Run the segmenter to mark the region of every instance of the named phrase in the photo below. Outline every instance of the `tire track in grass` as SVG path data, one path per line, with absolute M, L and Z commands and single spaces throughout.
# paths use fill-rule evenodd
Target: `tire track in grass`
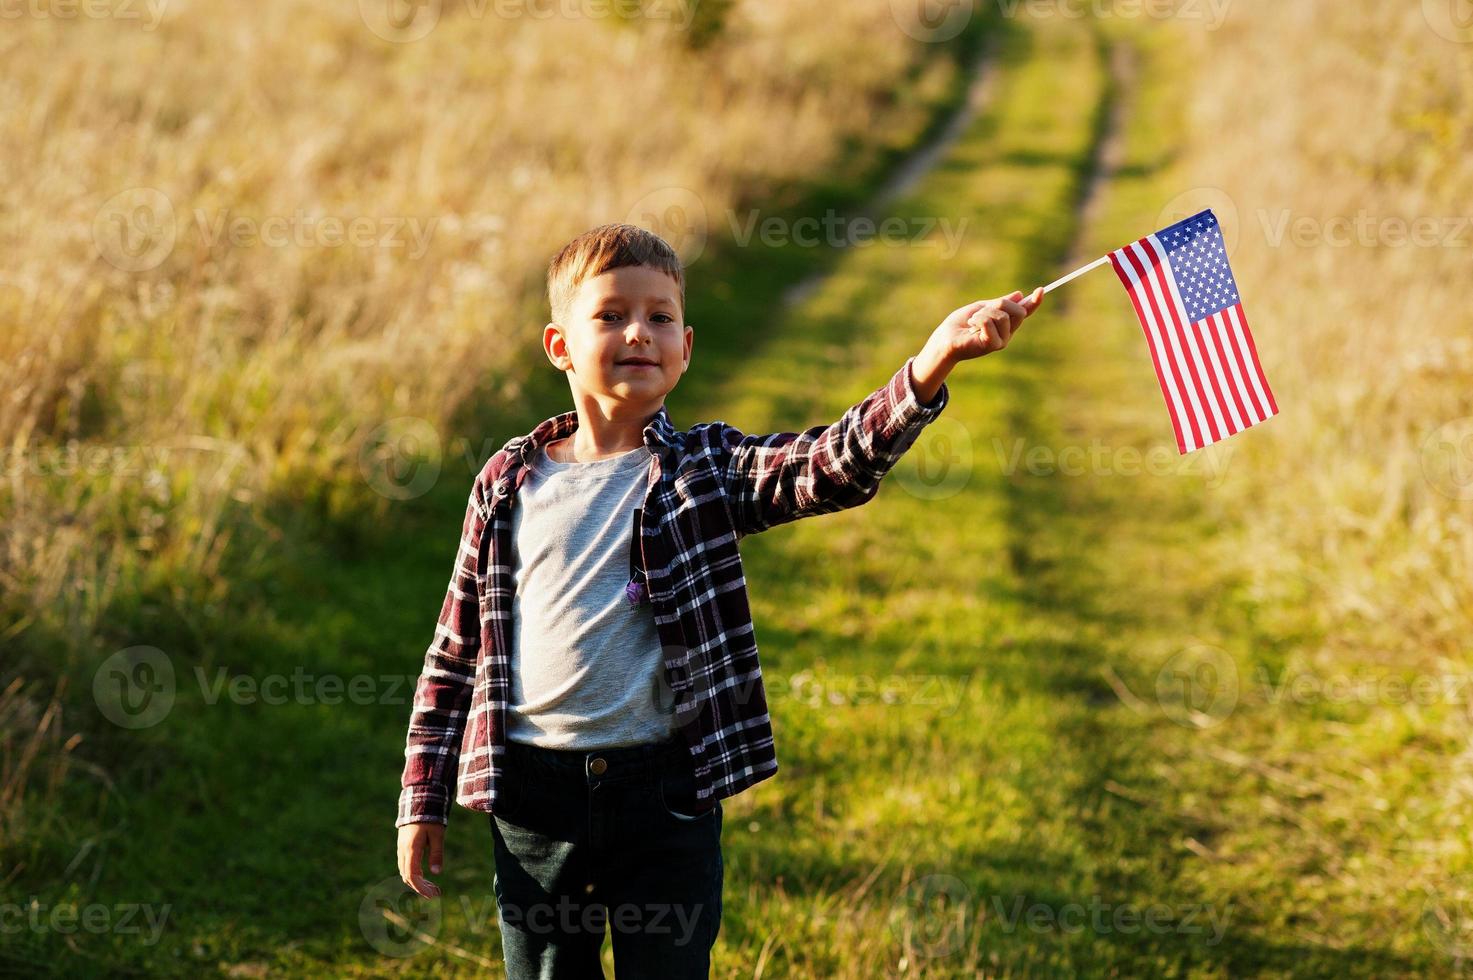
M 1078 494 L 1062 468 L 1086 451 L 1084 431 L 1067 412 L 1076 380 L 1065 367 L 1081 360 L 1091 372 L 1106 366 L 1087 336 L 1074 336 L 1060 328 L 1076 304 L 1065 290 L 1010 348 L 998 374 L 1003 420 L 986 434 L 988 464 L 997 467 L 1007 575 L 999 576 L 1015 621 L 981 665 L 991 697 L 1026 708 L 1029 743 L 1044 747 L 1037 772 L 1016 772 L 1010 784 L 1018 799 L 1016 840 L 1033 841 L 1029 853 L 1050 854 L 1049 862 L 993 862 L 996 872 L 977 896 L 977 948 L 1006 975 L 1100 975 L 1151 972 L 1180 959 L 1183 936 L 1116 925 L 1113 916 L 1119 908 L 1136 917 L 1151 907 L 1168 916 L 1168 927 L 1193 928 L 1181 919 L 1201 913 L 1169 907 L 1155 879 L 1142 880 L 1138 841 L 1173 831 L 1183 821 L 1211 820 L 1202 813 L 1137 812 L 1139 799 L 1130 789 L 1149 762 L 1143 732 L 1100 668 L 1111 638 L 1134 635 L 1139 626 L 1138 612 L 1101 589 L 1095 566 L 1109 560 L 1104 533 L 1120 519 L 1107 502 Z M 1072 194 L 1052 233 L 1034 236 L 1022 258 L 1027 287 L 1087 259 L 1082 230 L 1119 160 L 1132 80 L 1129 50 L 1094 31 L 1089 37 L 1101 75 L 1086 151 L 1072 160 Z M 1132 811 L 1120 820 L 1121 793 L 1131 798 Z M 1019 159 L 1038 157 L 1030 148 Z
M 1139 913 L 1159 908 L 1158 928 L 1122 927 L 1117 921 L 1075 937 L 1061 963 L 1070 974 L 1232 976 L 1407 975 L 1410 963 L 1375 949 L 1341 950 L 1263 925 L 1275 915 L 1233 889 L 1230 856 L 1217 851 L 1217 837 L 1229 829 L 1219 800 L 1244 791 L 1239 775 L 1224 771 L 1207 783 L 1219 797 L 1201 793 L 1201 777 L 1183 778 L 1182 767 L 1204 765 L 1203 738 L 1227 716 L 1213 696 L 1230 692 L 1180 677 L 1172 664 L 1194 667 L 1193 648 L 1221 646 L 1221 656 L 1241 664 L 1252 633 L 1221 600 L 1234 584 L 1212 557 L 1217 540 L 1207 504 L 1209 466 L 1227 464 L 1232 442 L 1183 458 L 1176 455 L 1140 333 L 1114 276 L 1102 271 L 1071 285 L 1059 317 L 1030 352 L 1051 365 L 1051 412 L 1015 414 L 1015 425 L 1047 418 L 1029 437 L 1055 449 L 1102 446 L 1105 453 L 1082 474 L 1021 475 L 1010 484 L 1012 523 L 1024 536 L 1009 548 L 1018 568 L 1038 586 L 1019 595 L 1040 616 L 1054 617 L 1064 628 L 1058 643 L 1039 645 L 1031 655 L 1056 664 L 1037 679 L 1062 707 L 1049 715 L 1051 740 L 1072 764 L 1063 806 L 1075 814 L 1081 839 L 1089 845 L 1078 861 L 1083 893 L 1056 892 L 1049 903 L 1100 899 Z M 1162 201 L 1174 196 L 1169 167 L 1176 130 L 1171 64 L 1160 57 L 1163 38 L 1113 32 L 1120 105 L 1073 256 L 1084 262 L 1147 230 Z M 1163 447 L 1170 466 L 1155 473 L 1127 473 L 1126 461 Z
M 953 401 L 867 506 L 773 530 L 744 542 L 783 768 L 777 779 L 730 802 L 727 844 L 735 881 L 763 882 L 731 897 L 724 958 L 739 973 L 767 949 L 769 965 L 792 975 L 877 976 L 903 969 L 933 975 L 972 975 L 1003 958 L 982 925 L 995 911 L 989 895 L 1038 893 L 1075 874 L 1084 841 L 1046 812 L 1054 753 L 1049 726 L 1035 717 L 1051 695 L 1037 679 L 1019 679 L 1021 649 L 1049 626 L 1028 621 L 1017 594 L 1030 587 L 1010 566 L 1006 481 L 990 460 L 987 438 L 1001 428 L 1019 389 L 1013 375 L 1039 375 L 1047 364 L 1016 359 L 1012 347 L 1004 355 L 960 366 L 949 382 Z M 1081 185 L 1097 142 L 1105 73 L 1089 31 L 1074 21 L 1054 19 L 1005 27 L 996 98 L 935 170 L 897 209 L 902 215 L 963 215 L 974 223 L 957 255 L 942 258 L 922 247 L 851 250 L 828 281 L 789 315 L 781 350 L 753 359 L 719 414 L 750 432 L 830 421 L 917 351 L 941 316 L 971 299 L 1027 286 L 1068 247 Z M 942 881 L 964 890 L 966 920 L 943 954 L 924 942 L 925 916 L 909 904 L 915 889 Z M 930 482 L 920 466 L 950 454 L 964 456 L 948 481 Z M 1056 955 L 1048 937 L 1015 936 L 1009 941 L 1040 960 Z M 863 697 L 888 682 L 899 701 Z
M 855 218 L 877 222 L 883 219 L 896 201 L 911 193 L 922 179 L 931 172 L 960 139 L 976 116 L 989 101 L 995 76 L 991 69 L 996 38 L 989 33 L 979 45 L 968 70 L 970 80 L 963 100 L 938 129 L 936 136 L 903 160 L 870 200 L 856 211 Z M 779 310 L 785 314 L 813 295 L 834 271 L 830 268 L 818 271 L 790 287 L 783 294 Z
M 1168 969 L 1203 957 L 1190 951 L 1201 944 L 1204 908 L 1193 893 L 1183 902 L 1153 867 L 1160 848 L 1142 848 L 1142 842 L 1209 836 L 1213 818 L 1201 809 L 1167 811 L 1154 805 L 1149 751 L 1138 703 L 1120 701 L 1107 668 L 1111 646 L 1140 637 L 1143 625 L 1138 609 L 1103 588 L 1100 567 L 1111 562 L 1110 530 L 1122 520 L 1119 501 L 1085 491 L 1093 432 L 1070 412 L 1085 375 L 1112 371 L 1111 350 L 1068 323 L 1095 318 L 1079 289 L 1065 286 L 1009 366 L 1008 436 L 993 442 L 994 460 L 1005 473 L 1007 560 L 1020 585 L 1013 597 L 1035 628 L 1018 640 L 1013 697 L 1039 699 L 1049 706 L 1036 719 L 1052 749 L 1056 783 L 1049 788 L 1049 808 L 1064 816 L 1069 842 L 1066 874 L 1015 880 L 1003 890 L 1014 911 L 1034 908 L 1045 925 L 1033 943 L 1018 944 L 1015 928 L 1003 917 L 988 938 L 1002 962 L 1023 971 L 1045 964 L 1062 973 L 1094 975 Z M 1095 124 L 1095 141 L 1074 207 L 1075 236 L 1041 268 L 1043 280 L 1090 259 L 1086 227 L 1119 164 L 1134 75 L 1129 47 L 1097 36 L 1101 61 L 1111 66 Z M 1147 909 L 1156 909 L 1162 928 L 1146 931 L 1137 924 Z M 1089 385 L 1099 408 L 1108 405 L 1108 385 Z

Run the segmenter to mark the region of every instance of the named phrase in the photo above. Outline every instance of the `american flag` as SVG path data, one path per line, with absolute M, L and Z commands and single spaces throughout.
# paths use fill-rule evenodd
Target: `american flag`
M 1215 214 L 1206 210 L 1112 253 L 1108 257 L 1136 307 L 1173 425 L 1179 452 L 1185 454 L 1218 441 L 1274 416 L 1279 411 L 1256 352 Z

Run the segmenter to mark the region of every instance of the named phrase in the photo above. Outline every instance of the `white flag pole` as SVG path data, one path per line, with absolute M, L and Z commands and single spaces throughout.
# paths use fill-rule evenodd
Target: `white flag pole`
M 1109 256 L 1106 255 L 1093 262 L 1078 269 L 1068 274 L 1045 287 L 1043 292 L 1046 294 L 1059 287 L 1066 284 L 1090 271 L 1109 262 Z

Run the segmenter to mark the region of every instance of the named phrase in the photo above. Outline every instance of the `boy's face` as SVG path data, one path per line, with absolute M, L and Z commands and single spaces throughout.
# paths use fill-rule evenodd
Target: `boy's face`
M 567 373 L 575 394 L 590 396 L 606 406 L 611 402 L 629 402 L 648 414 L 658 409 L 689 365 L 694 329 L 684 324 L 677 283 L 665 272 L 646 266 L 631 266 L 614 269 L 581 282 L 566 313 L 567 323 L 549 323 L 544 332 L 544 350 L 555 366 Z

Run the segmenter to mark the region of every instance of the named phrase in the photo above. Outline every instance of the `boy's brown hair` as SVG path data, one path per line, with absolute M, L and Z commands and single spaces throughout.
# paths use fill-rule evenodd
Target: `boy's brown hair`
M 547 274 L 547 295 L 554 322 L 565 323 L 568 309 L 579 285 L 584 281 L 613 269 L 630 266 L 648 266 L 667 273 L 678 284 L 678 298 L 683 316 L 685 300 L 685 278 L 681 261 L 673 249 L 658 235 L 632 224 L 614 223 L 600 226 L 583 233 L 564 246 L 550 262 Z

